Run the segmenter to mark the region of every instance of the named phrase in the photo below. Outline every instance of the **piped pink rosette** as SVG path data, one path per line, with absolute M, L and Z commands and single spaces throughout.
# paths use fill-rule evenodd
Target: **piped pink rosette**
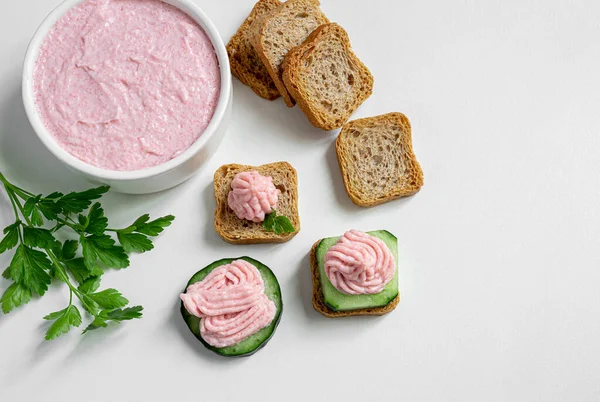
M 336 289 L 343 293 L 351 295 L 370 294 L 380 293 L 391 280 L 395 273 L 395 260 L 390 250 L 383 241 L 378 238 L 356 230 L 350 230 L 344 234 L 338 242 L 327 251 L 324 260 L 324 266 L 325 272 L 330 281 Z
M 274 318 L 276 313 L 276 305 L 264 294 L 264 283 L 259 271 L 255 266 L 244 260 L 236 260 L 229 264 L 221 266 L 213 270 L 201 281 L 191 285 L 187 288 L 186 293 L 179 295 L 185 307 L 190 314 L 200 318 L 200 332 L 203 339 L 209 344 L 215 347 L 220 348 L 234 345 L 268 326 Z
M 239 219 L 244 219 L 256 222 L 261 222 L 265 220 L 265 215 L 270 213 L 276 206 L 280 192 L 273 183 L 272 177 L 263 176 L 255 171 L 237 173 L 231 184 L 231 190 L 228 195 L 228 205 L 234 212 Z

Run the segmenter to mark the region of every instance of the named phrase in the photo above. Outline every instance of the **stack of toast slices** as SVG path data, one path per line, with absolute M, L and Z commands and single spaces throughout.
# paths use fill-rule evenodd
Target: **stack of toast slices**
M 248 86 L 258 95 L 271 101 L 281 96 L 288 107 L 299 106 L 314 126 L 328 131 L 342 127 L 349 119 L 353 112 L 372 94 L 374 80 L 369 70 L 353 52 L 348 35 L 340 25 L 330 22 L 320 9 L 318 0 L 289 0 L 284 3 L 274 0 L 259 0 L 227 46 L 232 72 L 241 82 Z

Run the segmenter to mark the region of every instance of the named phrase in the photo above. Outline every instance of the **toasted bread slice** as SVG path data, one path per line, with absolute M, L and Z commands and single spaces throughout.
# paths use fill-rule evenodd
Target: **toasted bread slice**
M 232 74 L 238 78 L 241 82 L 249 87 L 258 95 L 263 98 L 270 100 L 275 100 L 280 96 L 279 92 L 265 66 L 259 57 L 249 39 L 250 28 L 253 22 L 277 8 L 281 5 L 280 0 L 259 0 L 255 5 L 246 19 L 239 28 L 234 36 L 232 36 L 227 46 L 227 50 L 230 61 Z
M 288 92 L 282 80 L 282 64 L 285 57 L 292 48 L 299 45 L 319 26 L 329 22 L 325 15 L 321 12 L 318 1 L 312 0 L 289 0 L 254 23 L 251 29 L 250 38 L 259 56 L 263 62 L 288 107 L 294 106 L 295 102 Z
M 341 127 L 350 117 L 353 112 L 372 94 L 374 79 L 367 67 L 353 53 L 347 33 L 342 27 L 334 23 L 318 27 L 303 44 L 291 50 L 283 62 L 283 79 L 286 87 L 313 125 L 324 130 L 331 130 Z
M 216 202 L 216 207 L 214 225 L 216 232 L 226 241 L 235 244 L 281 243 L 291 240 L 300 230 L 300 222 L 298 208 L 298 182 L 296 170 L 287 162 L 278 162 L 255 167 L 246 165 L 232 164 L 221 166 L 214 175 L 214 191 Z M 281 191 L 276 208 L 277 214 L 287 216 L 296 230 L 292 233 L 277 234 L 273 232 L 268 232 L 262 227 L 262 222 L 257 223 L 238 218 L 228 205 L 228 195 L 231 189 L 231 184 L 235 175 L 240 172 L 255 170 L 262 175 L 272 177 L 274 185 Z
M 390 312 L 396 308 L 400 301 L 400 294 L 389 303 L 386 306 L 374 308 L 368 308 L 349 311 L 334 311 L 329 308 L 324 301 L 320 283 L 318 263 L 316 256 L 316 250 L 321 240 L 318 240 L 312 247 L 310 253 L 310 262 L 311 266 L 313 290 L 312 301 L 314 309 L 326 317 L 331 318 L 354 316 L 363 316 L 367 315 L 380 316 Z
M 400 113 L 390 113 L 384 115 L 356 120 L 345 125 L 338 136 L 336 143 L 336 150 L 341 171 L 346 190 L 351 199 L 355 204 L 365 207 L 375 206 L 398 198 L 412 195 L 418 192 L 424 183 L 423 171 L 413 151 L 410 122 L 406 116 Z

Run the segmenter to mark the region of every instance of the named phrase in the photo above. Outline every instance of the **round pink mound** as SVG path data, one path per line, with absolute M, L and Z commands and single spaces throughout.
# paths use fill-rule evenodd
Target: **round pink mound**
M 184 12 L 159 0 L 87 0 L 71 9 L 55 25 L 44 40 L 34 70 L 34 89 L 36 106 L 43 122 L 62 148 L 86 163 L 110 170 L 133 171 L 162 164 L 181 154 L 197 140 L 209 124 L 218 103 L 221 79 L 218 60 L 211 41 L 201 27 Z

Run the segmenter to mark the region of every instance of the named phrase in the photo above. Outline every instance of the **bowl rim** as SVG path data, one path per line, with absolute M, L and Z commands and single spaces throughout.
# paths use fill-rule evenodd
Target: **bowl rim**
M 183 152 L 167 162 L 154 166 L 142 169 L 130 171 L 111 170 L 94 166 L 79 159 L 60 146 L 54 137 L 45 126 L 37 110 L 33 87 L 33 76 L 41 45 L 49 32 L 58 20 L 73 7 L 87 0 L 65 0 L 50 12 L 37 29 L 28 45 L 23 65 L 22 86 L 22 95 L 26 114 L 37 136 L 50 152 L 61 161 L 72 168 L 85 174 L 101 180 L 114 181 L 124 181 L 148 178 L 164 174 L 181 166 L 196 155 L 217 131 L 225 117 L 231 94 L 232 80 L 230 70 L 229 59 L 225 45 L 217 29 L 201 8 L 191 0 L 159 0 L 176 7 L 184 12 L 200 25 L 210 39 L 217 56 L 220 68 L 221 84 L 218 103 L 210 122 L 204 131 L 194 143 Z

